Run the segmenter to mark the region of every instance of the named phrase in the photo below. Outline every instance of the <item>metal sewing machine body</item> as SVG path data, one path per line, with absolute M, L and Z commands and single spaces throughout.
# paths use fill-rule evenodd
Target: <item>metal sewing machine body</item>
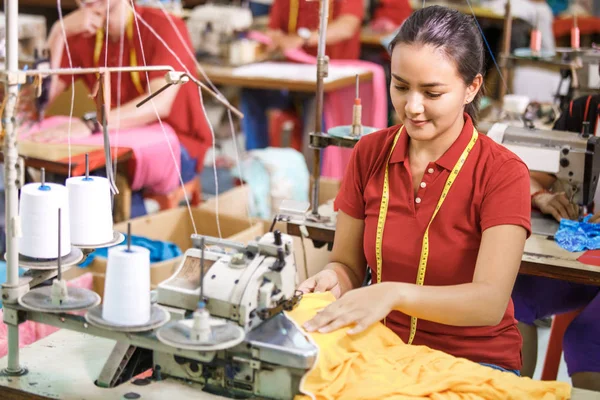
M 531 129 L 497 124 L 487 133 L 491 138 L 515 153 L 525 162 L 531 171 L 544 172 L 555 175 L 567 195 L 574 203 L 584 207 L 589 207 L 593 203 L 600 173 L 600 138 L 588 135 L 562 131 Z
M 97 386 L 112 388 L 151 368 L 157 385 L 165 378 L 175 378 L 199 385 L 202 390 L 230 397 L 256 397 L 274 399 L 289 399 L 300 393 L 300 381 L 316 362 L 318 349 L 295 324 L 281 311 L 289 311 L 297 305 L 301 297 L 296 291 L 296 269 L 291 237 L 277 231 L 268 233 L 248 245 L 206 236 L 193 235 L 192 240 L 195 247 L 187 250 L 179 267 L 174 274 L 157 288 L 153 308 L 160 307 L 169 315 L 170 323 L 141 331 L 129 331 L 118 325 L 107 327 L 97 325 L 92 319 L 70 314 L 45 312 L 27 309 L 17 304 L 5 304 L 5 317 L 35 321 L 117 341 L 98 378 Z M 193 339 L 200 307 L 209 314 L 209 339 Z M 201 243 L 211 247 L 203 251 L 200 247 Z
M 580 206 L 580 215 L 585 215 L 590 211 L 594 201 L 600 173 L 600 138 L 586 133 L 580 134 L 562 131 L 533 129 L 496 124 L 488 132 L 488 136 L 513 152 L 522 159 L 531 171 L 544 172 L 556 176 L 556 182 L 554 186 L 557 191 L 564 192 L 571 202 Z M 558 223 L 552 218 L 535 211 L 532 214 L 532 231 L 537 234 L 553 236 L 558 228 Z
M 158 303 L 169 307 L 173 307 L 188 313 L 196 309 L 200 295 L 200 276 L 204 276 L 202 298 L 212 318 L 230 321 L 241 327 L 245 333 L 245 339 L 234 347 L 223 350 L 205 352 L 204 361 L 183 358 L 160 352 L 154 352 L 154 366 L 159 365 L 163 375 L 191 380 L 204 385 L 206 390 L 225 395 L 246 396 L 259 395 L 268 398 L 282 399 L 291 398 L 299 392 L 300 380 L 316 361 L 317 349 L 305 336 L 282 312 L 293 308 L 301 298 L 296 292 L 296 269 L 291 237 L 276 231 L 265 234 L 258 240 L 247 245 L 211 237 L 193 235 L 192 240 L 195 247 L 186 251 L 184 259 L 172 277 L 160 284 L 157 289 Z M 204 251 L 204 261 L 207 266 L 205 273 L 199 275 L 201 243 L 214 246 Z M 224 253 L 223 248 L 233 249 L 235 253 Z

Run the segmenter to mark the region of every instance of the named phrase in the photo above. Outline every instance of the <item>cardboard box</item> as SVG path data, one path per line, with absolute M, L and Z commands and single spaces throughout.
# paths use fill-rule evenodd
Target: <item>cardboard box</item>
M 248 185 L 236 186 L 229 190 L 223 193 L 220 193 L 218 197 L 219 215 L 225 215 L 248 219 L 248 211 L 247 207 L 250 201 L 250 189 Z M 212 197 L 204 202 L 198 207 L 201 209 L 208 210 L 216 214 L 217 206 L 217 197 Z
M 127 222 L 116 224 L 113 229 L 127 233 L 127 223 L 130 222 L 132 234 L 136 236 L 143 236 L 151 239 L 171 242 L 176 244 L 183 252 L 192 247 L 191 236 L 194 232 L 192 222 L 187 207 L 167 210 L 154 214 L 133 219 Z M 263 223 L 256 222 L 251 225 L 248 220 L 226 215 L 220 215 L 219 220 L 222 237 L 227 239 L 245 243 L 255 239 L 263 233 Z M 219 237 L 216 215 L 209 210 L 194 208 L 192 212 L 193 218 L 198 234 Z M 180 256 L 172 259 L 151 264 L 151 284 L 152 288 L 156 287 L 159 283 L 170 277 L 184 257 Z M 82 273 L 89 272 L 103 276 L 106 272 L 107 259 L 103 257 L 95 257 L 91 264 L 86 268 L 78 268 Z
M 319 205 L 325 204 L 330 200 L 335 199 L 339 191 L 341 185 L 341 181 L 333 178 L 321 177 L 319 180 L 320 187 L 319 190 Z M 311 178 L 310 190 L 309 195 L 309 199 L 312 205 L 312 194 L 313 182 Z

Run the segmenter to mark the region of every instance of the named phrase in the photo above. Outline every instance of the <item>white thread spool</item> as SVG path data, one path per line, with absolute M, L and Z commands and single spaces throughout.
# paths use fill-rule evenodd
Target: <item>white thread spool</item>
M 78 245 L 97 245 L 110 242 L 113 238 L 113 226 L 110 191 L 110 186 L 107 178 L 99 177 L 88 177 L 82 176 L 67 179 L 66 186 L 68 190 L 70 217 L 70 225 L 71 243 Z
M 130 326 L 144 325 L 149 322 L 151 313 L 150 296 L 150 251 L 144 247 L 134 246 L 128 251 L 127 246 L 118 246 L 109 249 L 107 266 L 102 315 L 103 319 L 115 325 Z
M 61 239 L 60 258 L 70 254 L 71 248 L 70 232 L 69 225 L 68 196 L 66 186 L 50 183 L 31 183 L 22 187 L 20 196 L 19 211 L 21 222 L 22 235 L 19 241 L 19 248 L 22 255 L 33 258 L 48 259 L 57 259 L 58 226 L 57 209 L 62 208 L 61 219 Z

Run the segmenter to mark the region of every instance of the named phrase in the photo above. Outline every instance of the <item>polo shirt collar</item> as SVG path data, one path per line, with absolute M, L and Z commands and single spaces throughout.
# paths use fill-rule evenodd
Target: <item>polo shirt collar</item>
M 464 126 L 458 138 L 451 146 L 435 163 L 443 168 L 450 170 L 454 167 L 460 156 L 471 139 L 472 138 L 473 128 L 472 120 L 468 114 L 464 113 Z M 403 131 L 390 158 L 390 163 L 403 163 L 408 156 L 408 151 L 409 137 L 402 127 Z

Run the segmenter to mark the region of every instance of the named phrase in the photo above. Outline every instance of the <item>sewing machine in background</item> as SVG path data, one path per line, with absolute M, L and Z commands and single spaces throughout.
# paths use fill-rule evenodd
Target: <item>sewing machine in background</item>
M 503 145 L 522 159 L 531 171 L 545 172 L 556 176 L 557 180 L 555 185 L 558 190 L 564 192 L 571 202 L 580 205 L 581 214 L 586 214 L 593 204 L 600 173 L 600 138 L 590 134 L 588 125 L 582 134 L 560 131 L 532 129 L 520 127 L 509 126 L 505 124 L 495 124 L 488 130 L 487 135 L 495 141 Z M 532 217 L 532 229 L 534 233 L 552 236 L 556 232 L 558 225 L 554 219 L 534 213 Z
M 205 4 L 194 8 L 191 12 L 186 22 L 197 57 L 202 59 L 202 61 L 235 66 L 255 62 L 258 56 L 259 46 L 256 42 L 243 38 L 243 34 L 249 30 L 253 22 L 251 11 L 247 8 L 230 5 Z

